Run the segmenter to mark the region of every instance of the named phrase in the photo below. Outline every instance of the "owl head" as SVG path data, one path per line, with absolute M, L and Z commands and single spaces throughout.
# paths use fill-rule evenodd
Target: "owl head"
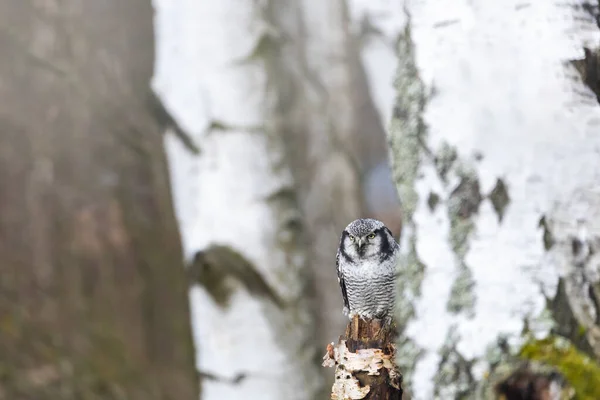
M 373 219 L 357 219 L 349 224 L 343 231 L 339 249 L 343 251 L 348 258 L 354 261 L 381 258 L 385 258 L 385 255 L 392 253 L 396 244 L 395 240 L 390 230 L 380 221 Z

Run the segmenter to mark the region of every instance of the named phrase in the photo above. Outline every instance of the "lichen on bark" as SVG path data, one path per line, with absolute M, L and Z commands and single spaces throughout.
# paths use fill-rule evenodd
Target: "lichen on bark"
M 452 166 L 445 170 L 446 175 L 452 171 L 459 181 L 458 185 L 451 191 L 447 203 L 447 210 L 450 223 L 449 241 L 454 254 L 457 271 L 457 276 L 452 286 L 451 293 L 447 303 L 447 310 L 455 314 L 463 312 L 468 316 L 473 316 L 476 299 L 474 293 L 474 280 L 470 269 L 465 260 L 469 247 L 469 240 L 475 228 L 474 218 L 477 214 L 483 198 L 480 192 L 479 180 L 474 168 L 466 162 L 459 159 L 456 151 L 445 150 L 451 154 L 454 154 Z
M 394 107 L 392 120 L 389 131 L 389 141 L 391 149 L 392 168 L 402 206 L 404 221 L 412 223 L 412 217 L 416 211 L 419 199 L 415 186 L 422 157 L 423 143 L 427 134 L 422 115 L 425 107 L 425 86 L 421 79 L 415 62 L 414 45 L 411 38 L 410 21 L 408 21 L 404 32 L 398 39 L 398 50 L 399 62 L 394 86 L 397 92 L 396 103 Z
M 574 390 L 574 400 L 594 400 L 600 398 L 600 365 L 581 352 L 567 340 L 563 338 L 551 335 L 546 338 L 539 340 L 532 338 L 525 343 L 519 353 L 522 358 L 539 362 L 554 368 L 562 374 L 570 385 Z
M 474 294 L 474 290 L 475 282 L 471 270 L 462 262 L 458 267 L 458 274 L 451 286 L 450 296 L 449 296 L 446 307 L 450 313 L 456 314 L 463 312 L 468 316 L 474 316 L 474 307 L 476 298 Z
M 460 338 L 457 329 L 457 325 L 452 325 L 449 330 L 447 338 L 441 349 L 439 350 L 440 360 L 434 380 L 435 389 L 434 393 L 437 399 L 463 399 L 470 398 L 475 388 L 475 379 L 471 371 L 474 360 L 467 359 L 461 354 L 457 348 Z
M 389 132 L 389 141 L 391 149 L 392 170 L 402 206 L 403 220 L 403 253 L 399 262 L 398 297 L 396 316 L 399 328 L 397 357 L 396 361 L 405 377 L 405 384 L 410 387 L 411 374 L 422 350 L 405 334 L 406 325 L 414 315 L 414 305 L 420 294 L 420 289 L 426 267 L 419 259 L 416 247 L 417 240 L 415 223 L 413 217 L 418 207 L 419 197 L 415 187 L 421 163 L 426 130 L 422 115 L 425 107 L 425 86 L 420 78 L 416 63 L 409 19 L 403 32 L 398 39 L 398 66 L 394 85 L 397 95 Z

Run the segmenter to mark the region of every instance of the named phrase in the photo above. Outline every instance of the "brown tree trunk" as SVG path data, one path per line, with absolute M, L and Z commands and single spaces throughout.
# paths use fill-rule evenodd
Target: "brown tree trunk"
M 337 346 L 329 345 L 322 365 L 330 367 L 336 366 L 335 381 L 332 388 L 331 399 L 338 400 L 363 399 L 376 400 L 401 400 L 403 395 L 402 382 L 402 376 L 395 364 L 395 341 L 397 333 L 394 324 L 382 324 L 380 320 L 363 320 L 355 316 L 348 324 L 344 335 L 340 339 Z
M 0 337 L 0 399 L 163 399 L 194 400 L 198 398 L 180 241 L 172 206 L 165 158 L 162 146 L 162 129 L 152 112 L 149 84 L 153 71 L 153 10 L 150 0 L 66 0 L 62 1 L 2 0 L 0 6 L 0 141 Z

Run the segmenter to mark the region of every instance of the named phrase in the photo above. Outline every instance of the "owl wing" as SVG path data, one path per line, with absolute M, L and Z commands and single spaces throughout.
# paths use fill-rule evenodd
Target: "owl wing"
M 349 304 L 347 294 L 346 285 L 344 279 L 343 273 L 341 269 L 340 262 L 340 254 L 339 249 L 336 255 L 336 266 L 338 278 L 338 282 L 339 282 L 341 288 L 344 305 L 348 310 L 349 308 Z

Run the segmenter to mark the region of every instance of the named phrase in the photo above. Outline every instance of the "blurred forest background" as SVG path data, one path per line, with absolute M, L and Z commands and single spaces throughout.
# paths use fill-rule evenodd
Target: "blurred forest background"
M 337 340 L 346 323 L 335 271 L 335 254 L 341 230 L 356 217 L 376 217 L 388 225 L 401 242 L 398 361 L 404 375 L 407 399 L 600 399 L 600 20 L 597 0 L 411 0 L 0 0 L 0 400 L 178 399 L 327 399 L 333 371 L 319 366 L 327 343 Z

